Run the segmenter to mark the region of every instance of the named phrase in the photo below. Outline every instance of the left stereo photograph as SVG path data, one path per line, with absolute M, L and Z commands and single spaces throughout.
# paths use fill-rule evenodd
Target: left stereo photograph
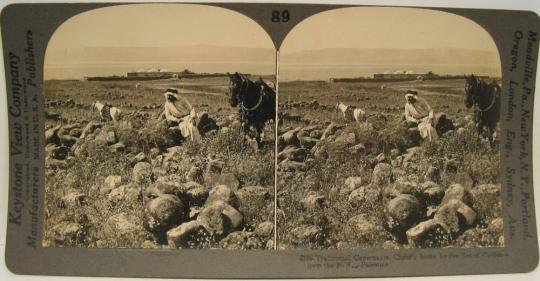
M 255 21 L 232 10 L 202 5 L 180 4 L 138 4 L 106 7 L 78 14 L 62 24 L 50 39 L 45 56 L 44 72 L 45 144 L 45 218 L 42 245 L 46 247 L 130 248 L 185 248 L 274 249 L 274 187 L 276 92 L 276 52 L 269 36 Z

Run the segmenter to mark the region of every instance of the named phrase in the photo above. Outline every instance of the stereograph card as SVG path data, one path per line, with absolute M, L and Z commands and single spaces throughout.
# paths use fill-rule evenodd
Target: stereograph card
M 529 272 L 538 265 L 538 246 L 534 204 L 532 159 L 534 98 L 540 35 L 540 18 L 535 12 L 510 10 L 275 3 L 33 3 L 5 5 L 0 16 L 4 62 L 9 138 L 9 193 L 6 264 L 16 274 L 133 277 L 234 278 L 308 278 L 454 275 Z

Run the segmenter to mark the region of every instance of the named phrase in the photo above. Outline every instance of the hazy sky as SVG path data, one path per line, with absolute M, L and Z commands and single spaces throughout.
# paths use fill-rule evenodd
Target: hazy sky
M 49 49 L 59 49 L 98 46 L 116 47 L 120 46 L 139 47 L 186 46 L 199 45 L 219 45 L 249 47 L 274 48 L 269 37 L 260 26 L 250 19 L 233 11 L 221 8 L 201 5 L 159 4 L 140 4 L 138 5 L 125 5 L 102 8 L 83 13 L 72 18 L 59 27 L 49 44 Z
M 321 13 L 311 17 L 298 24 L 288 35 L 281 47 L 280 51 L 284 54 L 306 50 L 330 48 L 398 48 L 410 49 L 415 48 L 444 48 L 448 47 L 474 49 L 490 51 L 497 51 L 494 42 L 485 30 L 475 23 L 463 17 L 443 12 L 412 8 L 374 7 L 355 7 L 339 9 Z

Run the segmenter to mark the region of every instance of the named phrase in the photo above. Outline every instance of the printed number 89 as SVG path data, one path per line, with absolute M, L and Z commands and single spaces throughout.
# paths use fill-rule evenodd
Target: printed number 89
M 290 14 L 288 10 L 287 11 L 286 9 L 281 11 L 275 10 L 272 13 L 272 22 L 288 22 L 290 18 Z

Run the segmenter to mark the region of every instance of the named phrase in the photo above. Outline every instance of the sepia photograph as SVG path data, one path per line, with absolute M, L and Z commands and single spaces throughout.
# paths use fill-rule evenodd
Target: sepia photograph
M 256 22 L 241 14 L 224 8 L 186 4 L 134 4 L 112 6 L 88 11 L 70 18 L 57 29 L 48 44 L 44 65 L 45 127 L 45 219 L 42 245 L 46 247 L 124 248 L 210 248 L 244 250 L 274 248 L 274 214 L 276 83 L 276 53 L 270 37 Z
M 504 246 L 500 173 L 500 128 L 501 64 L 495 42 L 483 28 L 469 19 L 444 12 L 411 8 L 369 7 L 356 7 L 331 10 L 314 15 L 301 22 L 288 34 L 279 50 L 279 88 L 277 154 L 277 249 L 350 249 L 373 248 L 396 249 L 425 248 L 471 248 Z

